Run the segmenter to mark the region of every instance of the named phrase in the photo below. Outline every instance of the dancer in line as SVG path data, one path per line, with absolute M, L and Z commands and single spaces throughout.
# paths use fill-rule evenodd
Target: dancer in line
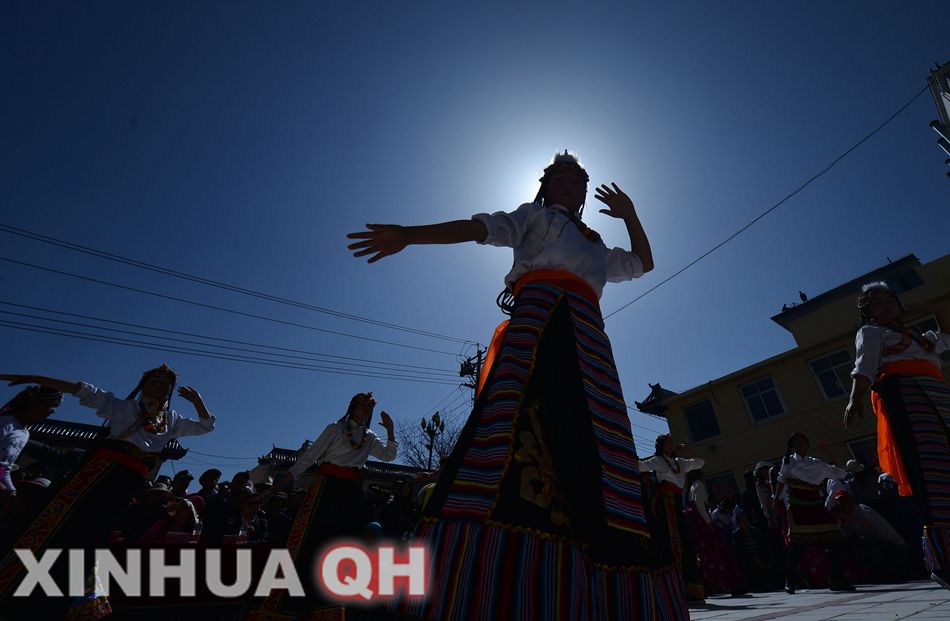
M 842 537 L 837 520 L 825 507 L 819 488 L 827 478 L 842 479 L 847 475 L 845 470 L 807 455 L 810 444 L 804 433 L 796 432 L 788 440 L 778 479 L 779 483 L 776 493 L 777 503 L 783 500 L 787 511 L 789 548 L 787 558 L 785 591 L 793 595 L 798 587 L 799 567 L 807 544 L 829 550 L 831 564 L 828 586 L 831 591 L 854 591 L 855 587 L 844 578 L 842 559 Z
M 607 206 L 600 212 L 624 222 L 632 249 L 610 248 L 581 220 L 589 176 L 574 156 L 564 152 L 545 169 L 536 199 L 513 210 L 426 226 L 368 225 L 368 230 L 349 235 L 355 256 L 368 256 L 371 263 L 414 244 L 443 244 L 467 242 L 514 248 L 514 265 L 504 280 L 514 300 L 507 328 L 497 331 L 475 406 L 428 502 L 415 538 L 427 545 L 431 556 L 431 595 L 423 601 L 403 601 L 403 612 L 427 619 L 687 619 L 679 573 L 674 569 L 671 552 L 652 538 L 645 513 L 631 428 L 598 301 L 606 282 L 630 281 L 653 269 L 652 250 L 631 199 L 615 184 L 598 186 L 595 197 Z
M 676 563 L 683 575 L 686 598 L 693 602 L 703 602 L 705 597 L 703 583 L 697 562 L 697 556 L 684 510 L 683 496 L 688 473 L 698 471 L 704 466 L 704 460 L 699 458 L 682 458 L 677 456 L 676 451 L 685 449 L 684 445 L 676 445 L 671 435 L 663 434 L 656 438 L 654 456 L 640 460 L 640 472 L 653 472 L 657 479 L 657 486 L 653 509 L 657 522 L 666 529 Z M 702 484 L 701 499 L 705 513 L 705 486 Z M 712 529 L 719 529 L 713 524 Z
M 170 407 L 177 376 L 173 370 L 164 365 L 144 373 L 133 391 L 124 400 L 87 383 L 31 375 L 0 375 L 0 379 L 13 385 L 31 383 L 78 397 L 80 404 L 95 409 L 96 415 L 109 421 L 109 437 L 88 454 L 71 477 L 60 485 L 47 505 L 24 531 L 4 540 L 5 544 L 0 552 L 0 609 L 29 608 L 31 615 L 41 617 L 39 611 L 46 611 L 51 619 L 63 614 L 68 598 L 43 597 L 36 593 L 31 598 L 13 598 L 12 594 L 25 575 L 25 569 L 12 548 L 30 548 L 38 558 L 47 549 L 83 548 L 87 550 L 85 558 L 91 574 L 94 548 L 105 546 L 117 520 L 157 461 L 166 444 L 175 438 L 205 434 L 214 429 L 215 419 L 196 390 L 190 387 L 179 387 L 178 394 L 193 405 L 199 417 L 198 421 L 183 417 Z M 59 585 L 67 585 L 64 561 L 56 565 L 52 574 Z
M 950 348 L 950 334 L 943 332 L 950 324 L 950 319 L 935 306 L 910 303 L 906 307 L 884 281 L 865 284 L 858 302 L 862 324 L 856 335 L 856 356 L 851 395 L 844 416 L 844 425 L 863 415 L 864 399 L 870 389 L 873 409 L 877 417 L 877 447 L 880 467 L 896 481 L 900 495 L 914 497 L 924 524 L 925 554 L 934 580 L 950 589 L 950 468 L 950 388 L 942 372 L 940 354 Z M 903 324 L 904 316 L 935 313 L 940 330 L 918 334 Z
M 344 416 L 330 424 L 268 491 L 267 495 L 276 494 L 292 481 L 299 480 L 305 471 L 315 464 L 319 466 L 316 478 L 310 486 L 292 524 L 286 546 L 290 550 L 306 593 L 305 598 L 290 598 L 284 590 L 265 600 L 261 609 L 266 612 L 297 613 L 304 614 L 338 606 L 326 600 L 315 588 L 318 578 L 314 570 L 321 546 L 336 538 L 360 536 L 371 517 L 366 505 L 362 489 L 362 473 L 370 456 L 390 463 L 396 458 L 398 449 L 391 417 L 383 410 L 380 425 L 387 431 L 385 444 L 370 428 L 376 402 L 372 393 L 359 393 L 352 397 Z

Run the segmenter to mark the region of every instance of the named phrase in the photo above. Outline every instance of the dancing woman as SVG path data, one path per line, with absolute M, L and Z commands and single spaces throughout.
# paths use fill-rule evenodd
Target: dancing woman
M 666 531 L 676 563 L 683 575 L 686 596 L 689 601 L 704 602 L 704 589 L 697 561 L 697 556 L 684 510 L 683 496 L 688 473 L 699 471 L 705 464 L 704 460 L 699 458 L 682 458 L 677 456 L 676 449 L 682 450 L 685 446 L 675 444 L 671 435 L 663 434 L 656 438 L 654 456 L 640 460 L 640 472 L 653 472 L 658 482 L 653 508 L 657 521 Z M 705 511 L 705 496 L 701 500 Z M 706 490 L 703 483 L 701 496 Z
M 950 476 L 950 388 L 941 370 L 941 352 L 950 349 L 950 333 L 930 331 L 922 335 L 907 328 L 902 321 L 905 314 L 935 313 L 941 331 L 947 329 L 950 319 L 938 309 L 927 305 L 909 303 L 903 308 L 897 295 L 883 281 L 865 284 L 858 302 L 862 324 L 856 335 L 856 355 L 851 394 L 844 416 L 844 425 L 863 415 L 864 399 L 870 388 L 873 410 L 877 417 L 877 449 L 881 470 L 890 474 L 897 483 L 900 496 L 914 496 L 924 524 L 925 555 L 931 567 L 932 578 L 950 589 L 950 487 L 946 484 Z
M 336 538 L 355 538 L 363 532 L 371 517 L 366 505 L 362 489 L 363 471 L 370 456 L 390 463 L 396 458 L 398 449 L 391 417 L 383 410 L 380 425 L 388 432 L 385 444 L 370 428 L 376 402 L 372 393 L 358 393 L 352 397 L 344 416 L 327 426 L 317 439 L 305 450 L 269 491 L 268 495 L 278 492 L 292 481 L 299 480 L 305 471 L 315 464 L 319 466 L 318 475 L 309 487 L 291 527 L 287 545 L 302 580 L 306 596 L 302 598 L 290 598 L 284 590 L 264 601 L 260 609 L 265 612 L 308 613 L 335 606 L 323 597 L 314 586 L 319 577 L 314 570 L 321 546 Z
M 783 501 L 787 512 L 789 549 L 787 558 L 785 591 L 789 594 L 794 594 L 798 585 L 799 567 L 807 545 L 828 549 L 830 555 L 831 565 L 828 583 L 831 591 L 854 591 L 855 587 L 845 580 L 842 563 L 842 536 L 836 519 L 826 508 L 819 489 L 826 479 L 842 479 L 847 475 L 845 470 L 807 455 L 810 444 L 808 438 L 803 433 L 797 432 L 791 435 L 786 445 L 786 451 L 778 478 L 779 483 L 775 494 L 777 506 Z
M 587 192 L 588 176 L 575 157 L 564 152 L 545 169 L 536 199 L 511 212 L 483 213 L 469 219 L 415 227 L 370 224 L 367 231 L 350 234 L 355 256 L 368 256 L 371 263 L 413 244 L 477 243 L 514 248 L 514 265 L 504 280 L 515 298 L 508 328 L 497 333 L 491 349 L 497 352 L 486 373 L 475 407 L 431 497 L 415 537 L 429 547 L 432 572 L 428 599 L 403 602 L 403 612 L 429 619 L 529 619 L 687 618 L 681 585 L 669 552 L 652 543 L 643 503 L 631 429 L 598 302 L 605 283 L 633 279 L 654 268 L 650 246 L 630 198 L 615 185 L 597 187 L 596 198 L 608 207 L 600 211 L 625 223 L 632 249 L 607 248 L 600 236 L 580 219 Z
M 11 548 L 30 548 L 38 558 L 47 549 L 83 548 L 87 550 L 86 561 L 91 568 L 93 548 L 104 547 L 119 516 L 131 501 L 135 491 L 158 461 L 165 445 L 175 438 L 205 434 L 214 429 L 215 419 L 196 390 L 190 387 L 179 387 L 178 394 L 193 405 L 199 416 L 198 420 L 183 417 L 170 407 L 177 376 L 172 369 L 163 365 L 144 373 L 134 390 L 124 400 L 85 382 L 75 382 L 40 376 L 18 375 L 0 375 L 12 385 L 31 383 L 78 397 L 80 404 L 95 409 L 96 415 L 110 422 L 108 438 L 88 454 L 72 476 L 60 485 L 47 505 L 24 531 L 4 540 L 6 544 L 0 552 L 0 610 L 15 603 L 12 594 L 25 575 L 25 569 Z M 16 598 L 17 605 L 30 604 L 30 611 L 47 610 L 52 618 L 66 605 L 66 598 Z M 54 577 L 65 578 L 65 562 L 57 563 Z M 65 587 L 65 579 L 56 582 Z

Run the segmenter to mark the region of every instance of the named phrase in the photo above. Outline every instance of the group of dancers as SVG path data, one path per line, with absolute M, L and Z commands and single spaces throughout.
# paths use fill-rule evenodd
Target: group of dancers
M 574 155 L 564 152 L 544 170 L 536 198 L 514 210 L 425 226 L 368 225 L 366 230 L 349 234 L 354 255 L 375 262 L 415 244 L 476 243 L 513 248 L 514 263 L 504 282 L 511 297 L 510 320 L 495 335 L 474 408 L 425 505 L 414 539 L 428 548 L 430 569 L 427 597 L 395 599 L 389 613 L 406 619 L 689 619 L 687 597 L 697 597 L 689 540 L 682 524 L 683 474 L 702 466 L 702 460 L 676 457 L 671 438 L 657 444 L 654 457 L 639 459 L 598 301 L 606 283 L 635 279 L 654 269 L 650 244 L 631 199 L 615 184 L 597 186 L 594 197 L 606 206 L 600 212 L 624 222 L 631 248 L 610 248 L 582 219 L 590 177 Z M 915 496 L 926 518 L 924 533 L 935 578 L 946 582 L 950 565 L 950 447 L 950 391 L 941 375 L 939 353 L 950 347 L 946 333 L 914 334 L 900 322 L 906 310 L 885 283 L 870 283 L 858 301 L 864 325 L 858 333 L 855 380 L 844 424 L 860 414 L 864 396 L 871 389 L 884 466 L 900 481 L 902 494 Z M 18 411 L 56 402 L 54 391 L 73 394 L 113 423 L 109 441 L 97 449 L 57 495 L 35 523 L 7 547 L 97 547 L 109 536 L 93 529 L 89 506 L 123 508 L 160 448 L 171 438 L 210 432 L 216 423 L 196 391 L 183 387 L 178 393 L 195 406 L 199 420 L 184 419 L 168 406 L 176 377 L 164 367 L 147 372 L 129 399 L 120 400 L 89 385 L 42 377 L 3 375 L 0 379 L 41 386 L 8 408 Z M 307 598 L 277 597 L 261 606 L 257 619 L 300 619 L 328 603 L 314 587 L 314 558 L 325 540 L 351 532 L 360 523 L 356 476 L 368 457 L 393 460 L 397 450 L 390 417 L 381 413 L 386 441 L 369 430 L 375 399 L 369 393 L 354 396 L 345 416 L 327 429 L 280 483 L 285 485 L 316 462 L 320 468 L 294 523 L 288 544 L 307 589 Z M 811 484 L 806 445 L 790 447 L 782 479 L 791 507 L 803 504 Z M 5 605 L 23 569 L 10 553 L 0 560 L 0 606 Z M 788 561 L 807 543 L 827 544 L 817 528 L 801 530 L 802 512 L 788 513 L 798 535 Z M 649 503 L 640 473 L 654 472 L 660 482 L 655 500 Z

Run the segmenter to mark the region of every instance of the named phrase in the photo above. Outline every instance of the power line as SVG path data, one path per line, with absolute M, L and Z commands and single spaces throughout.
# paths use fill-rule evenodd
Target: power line
M 138 328 L 211 340 L 304 354 L 335 359 L 346 360 L 413 369 L 443 371 L 439 368 L 399 363 L 393 363 L 310 351 L 256 343 L 219 337 L 215 337 L 182 331 L 168 329 L 80 314 L 0 300 L 0 304 L 54 314 Z M 455 375 L 452 371 L 445 372 Z
M 466 344 L 472 341 L 373 319 L 322 307 L 207 278 L 129 258 L 116 254 L 44 235 L 10 225 L 0 223 L 0 231 L 104 259 L 225 290 L 333 316 L 423 336 Z
M 224 360 L 275 367 L 314 371 L 334 374 L 397 380 L 407 382 L 450 385 L 454 382 L 442 381 L 437 378 L 419 378 L 408 376 L 375 374 L 363 372 L 337 370 L 299 363 L 271 361 L 249 357 L 225 354 L 165 345 L 91 334 L 32 324 L 0 320 L 0 326 L 25 331 L 49 334 L 150 350 L 184 354 L 204 358 Z
M 320 328 L 313 326 L 240 311 L 146 290 L 90 277 L 0 256 L 0 260 L 19 265 L 112 287 L 213 310 L 285 325 L 362 340 L 417 350 L 447 355 L 455 357 L 456 353 L 437 350 L 362 336 Z
M 747 224 L 721 242 L 634 299 L 608 314 L 603 318 L 605 320 L 625 309 L 687 270 L 732 240 L 794 196 L 803 190 L 814 181 L 825 174 L 839 162 L 882 129 L 907 108 L 921 95 L 929 89 L 929 85 L 923 88 L 906 103 L 877 127 L 844 152 L 823 169 Z
M 146 333 L 100 326 L 86 323 L 57 319 L 26 313 L 0 310 L 0 314 L 8 315 L 51 322 L 109 332 L 180 342 L 192 345 L 206 346 L 286 358 L 297 359 L 337 365 L 342 369 L 353 370 L 346 367 L 363 368 L 385 372 L 410 372 L 430 376 L 434 376 L 446 379 L 455 377 L 454 373 L 448 370 L 422 367 L 410 369 L 397 365 L 389 365 L 395 368 L 389 368 L 375 364 L 361 364 L 357 362 L 343 362 L 322 360 L 310 357 L 264 351 L 253 349 L 206 343 L 185 339 L 155 335 Z M 194 337 L 218 340 L 213 337 L 206 337 L 201 334 Z M 267 348 L 269 346 L 252 344 L 255 346 Z M 9 304 L 1 300 L 0 304 Z M 14 306 L 23 306 L 25 305 L 10 304 Z M 96 318 L 99 321 L 110 321 Z

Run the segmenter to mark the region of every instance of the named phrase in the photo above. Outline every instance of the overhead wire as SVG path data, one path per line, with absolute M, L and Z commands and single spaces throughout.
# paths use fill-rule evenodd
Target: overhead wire
M 85 254 L 166 275 L 237 293 L 307 310 L 377 326 L 428 337 L 467 344 L 470 340 L 440 334 L 429 331 L 378 320 L 327 308 L 259 291 L 245 287 L 231 284 L 130 258 L 124 256 L 45 235 L 0 222 L 0 231 Z
M 338 365 L 342 369 L 355 370 L 348 367 L 362 368 L 384 372 L 409 372 L 448 379 L 456 377 L 452 371 L 441 369 L 421 367 L 409 369 L 398 366 L 388 367 L 377 364 L 363 364 L 359 362 L 350 362 L 328 361 L 311 357 L 288 354 L 200 342 L 192 340 L 151 334 L 102 326 L 86 323 L 52 318 L 0 309 L 0 315 L 8 315 L 51 322 L 103 331 L 185 343 L 192 345 L 207 346 L 236 351 L 317 362 Z M 198 338 L 212 338 L 199 335 L 194 335 Z M 268 347 L 263 345 L 254 345 L 260 347 Z M 0 304 L 7 304 L 1 300 Z
M 78 279 L 120 289 L 134 292 L 204 308 L 232 314 L 290 326 L 372 342 L 456 357 L 456 353 L 357 335 L 321 328 L 314 326 L 246 312 L 169 295 L 116 283 L 35 264 L 6 257 L 0 256 L 0 260 L 10 263 Z
M 689 269 L 720 248 L 727 244 L 767 215 L 803 190 L 814 181 L 824 175 L 839 162 L 886 126 L 906 109 L 918 98 L 930 88 L 928 84 L 877 127 L 845 151 L 819 172 L 814 175 L 794 190 L 760 214 L 751 221 L 701 255 L 632 300 L 604 316 L 604 321 L 630 306 Z
M 304 370 L 334 374 L 395 380 L 406 382 L 451 385 L 455 382 L 409 376 L 379 374 L 323 368 L 318 366 L 299 363 L 271 361 L 242 356 L 224 354 L 220 352 L 212 352 L 138 341 L 79 332 L 45 326 L 0 320 L 0 326 L 29 332 L 42 333 L 79 339 L 126 346 L 135 348 L 183 354 L 210 359 L 226 360 L 264 366 Z

